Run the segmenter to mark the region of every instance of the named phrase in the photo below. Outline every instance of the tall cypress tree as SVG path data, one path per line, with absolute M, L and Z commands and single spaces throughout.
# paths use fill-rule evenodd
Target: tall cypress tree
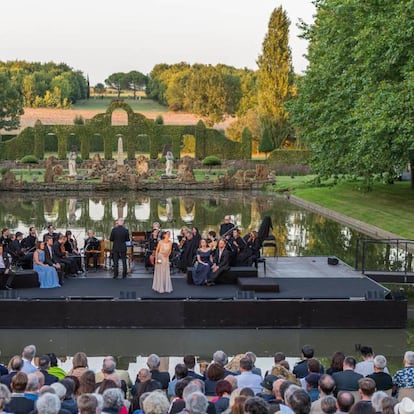
M 268 31 L 262 45 L 262 53 L 259 57 L 257 63 L 259 68 L 258 73 L 258 110 L 262 131 L 267 130 L 273 141 L 276 148 L 280 147 L 285 140 L 289 135 L 291 129 L 288 119 L 288 115 L 284 108 L 284 104 L 291 94 L 293 81 L 293 71 L 291 59 L 291 53 L 288 42 L 290 21 L 282 7 L 274 9 L 268 25 Z

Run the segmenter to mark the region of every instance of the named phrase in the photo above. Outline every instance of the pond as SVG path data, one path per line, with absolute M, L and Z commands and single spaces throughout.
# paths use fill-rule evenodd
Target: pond
M 152 222 L 158 221 L 164 229 L 170 229 L 176 238 L 182 226 L 196 226 L 204 235 L 210 230 L 217 230 L 225 214 L 230 214 L 235 224 L 242 230 L 242 234 L 258 229 L 264 216 L 270 216 L 273 224 L 273 234 L 277 241 L 277 256 L 315 256 L 322 255 L 337 256 L 353 267 L 357 240 L 364 235 L 353 229 L 296 206 L 281 196 L 259 192 L 186 192 L 104 193 L 32 194 L 0 193 L 0 225 L 27 234 L 29 226 L 35 225 L 39 234 L 45 233 L 47 224 L 54 224 L 58 231 L 72 230 L 82 248 L 85 231 L 92 228 L 99 238 L 108 238 L 116 217 L 125 217 L 125 222 L 130 231 L 146 231 L 151 229 Z M 405 330 L 342 330 L 339 321 L 337 330 L 324 330 L 273 329 L 265 330 L 183 330 L 179 331 L 159 330 L 36 330 L 3 330 L 0 346 L 2 350 L 1 361 L 7 361 L 6 357 L 20 352 L 23 346 L 33 342 L 37 344 L 40 353 L 53 351 L 61 355 L 70 355 L 81 350 L 90 355 L 114 354 L 130 362 L 136 356 L 156 352 L 162 355 L 181 355 L 189 352 L 206 357 L 221 347 L 231 354 L 252 350 L 260 356 L 271 356 L 274 352 L 282 350 L 289 355 L 298 356 L 303 343 L 312 343 L 318 350 L 319 356 L 329 356 L 337 349 L 353 354 L 356 344 L 366 344 L 374 346 L 375 351 L 399 360 L 406 348 L 410 336 Z M 372 256 L 379 262 L 383 261 L 381 250 Z

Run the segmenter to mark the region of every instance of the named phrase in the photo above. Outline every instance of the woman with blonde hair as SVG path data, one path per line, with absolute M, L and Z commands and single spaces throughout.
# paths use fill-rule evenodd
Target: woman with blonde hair
M 69 371 L 67 375 L 76 377 L 79 379 L 88 369 L 88 362 L 87 355 L 83 352 L 77 352 L 73 357 L 72 362 L 73 368 Z

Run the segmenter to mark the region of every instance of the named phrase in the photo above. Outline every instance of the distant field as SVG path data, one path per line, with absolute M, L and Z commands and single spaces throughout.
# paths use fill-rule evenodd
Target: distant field
M 153 112 L 164 113 L 168 112 L 168 108 L 159 104 L 151 99 L 142 98 L 135 100 L 131 97 L 124 98 L 121 96 L 122 99 L 135 111 L 144 113 L 147 112 Z M 102 99 L 98 97 L 92 97 L 88 100 L 78 101 L 73 107 L 74 110 L 105 110 L 109 106 L 111 101 L 117 97 L 106 98 L 106 97 Z

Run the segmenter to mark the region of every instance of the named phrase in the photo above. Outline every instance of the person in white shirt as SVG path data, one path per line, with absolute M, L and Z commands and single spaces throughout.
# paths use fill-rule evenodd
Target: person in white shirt
M 251 359 L 245 357 L 240 360 L 240 375 L 237 376 L 237 383 L 239 388 L 243 388 L 247 387 L 252 389 L 255 394 L 258 394 L 263 390 L 261 385 L 262 379 L 260 375 L 255 374 L 252 372 L 253 366 Z

